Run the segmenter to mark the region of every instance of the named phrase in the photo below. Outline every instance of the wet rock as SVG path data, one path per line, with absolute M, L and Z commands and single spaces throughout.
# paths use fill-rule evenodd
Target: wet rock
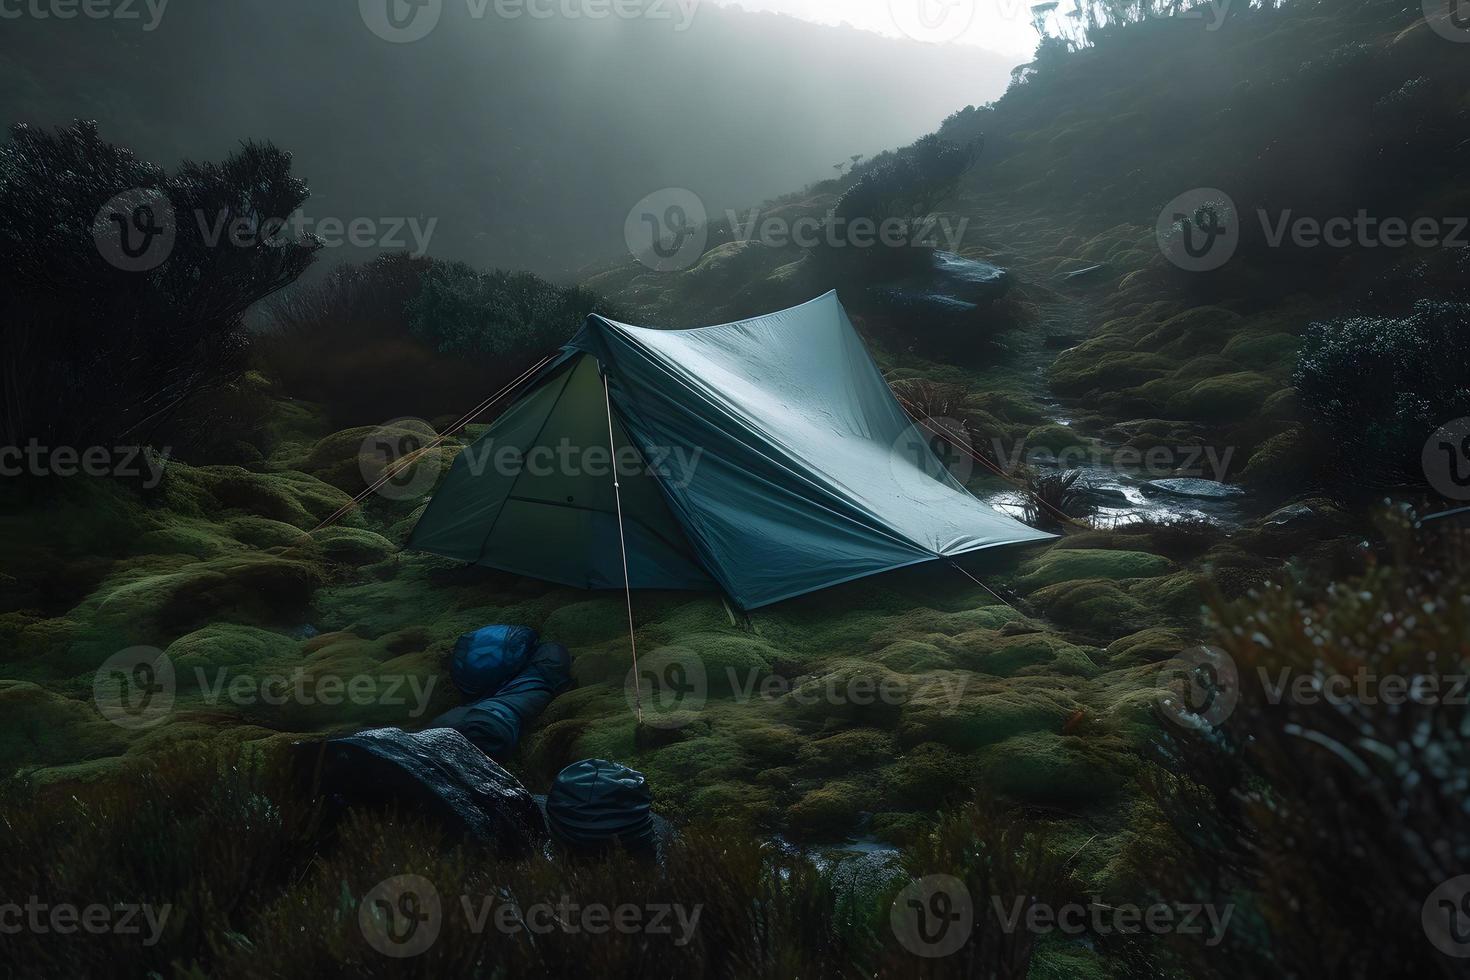
M 934 255 L 934 270 L 938 278 L 949 287 L 946 291 L 976 303 L 988 303 L 1002 298 L 1010 289 L 1010 276 L 1006 270 L 987 262 L 965 258 L 950 252 L 936 251 Z
M 1179 497 L 1203 499 L 1223 499 L 1243 495 L 1245 491 L 1239 487 L 1210 480 L 1194 478 L 1178 478 L 1150 481 L 1143 484 L 1141 489 L 1146 493 L 1156 493 Z
M 879 287 L 870 291 L 879 308 L 886 313 L 908 315 L 949 322 L 967 319 L 979 309 L 978 305 L 936 292 L 903 287 Z
M 1264 523 L 1272 525 L 1284 526 L 1315 518 L 1317 514 L 1309 505 L 1298 503 L 1283 507 L 1271 513 L 1264 519 Z

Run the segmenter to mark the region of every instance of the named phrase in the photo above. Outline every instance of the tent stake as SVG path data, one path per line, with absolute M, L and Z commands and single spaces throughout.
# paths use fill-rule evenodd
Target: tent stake
M 608 377 L 604 371 L 603 376 L 613 481 L 625 586 L 625 594 L 634 679 L 635 711 L 638 723 L 642 724 L 641 697 L 641 675 L 638 670 L 636 643 L 631 595 L 631 589 L 620 495 L 620 483 L 617 465 L 617 455 L 610 401 L 610 393 Z

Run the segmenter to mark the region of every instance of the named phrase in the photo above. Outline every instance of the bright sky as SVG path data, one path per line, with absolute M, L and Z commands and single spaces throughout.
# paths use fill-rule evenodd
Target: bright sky
M 1032 0 L 706 0 L 725 6 L 739 6 L 751 11 L 772 11 L 823 24 L 847 23 L 856 28 L 895 37 L 908 37 L 936 43 L 957 43 L 974 45 L 1025 60 L 1034 52 L 1039 37 L 1030 25 L 1029 7 Z

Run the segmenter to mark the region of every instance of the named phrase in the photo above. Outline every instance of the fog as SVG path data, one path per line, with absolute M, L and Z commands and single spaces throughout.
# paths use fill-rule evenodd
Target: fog
M 424 37 L 400 43 L 431 25 L 408 17 L 397 27 L 382 14 L 388 0 L 184 0 L 140 2 L 103 19 L 41 17 L 47 6 L 11 7 L 0 28 L 0 117 L 51 126 L 79 117 L 99 119 L 105 136 L 170 169 L 182 158 L 219 159 L 242 139 L 270 140 L 295 154 L 296 170 L 312 187 L 302 227 L 315 229 L 323 219 L 375 221 L 373 244 L 414 249 L 426 238 L 430 254 L 568 279 L 581 267 L 618 256 L 629 209 L 645 195 L 666 187 L 688 187 L 714 212 L 751 205 L 833 175 L 839 161 L 911 142 L 958 109 L 999 97 L 1016 60 L 968 46 L 929 45 L 769 14 L 659 0 L 637 18 L 591 17 L 588 9 L 541 2 L 534 18 L 522 7 L 466 0 L 429 0 L 423 9 L 392 0 L 398 15 L 432 12 L 438 17 Z M 366 257 L 373 249 L 346 244 L 323 255 L 325 263 Z

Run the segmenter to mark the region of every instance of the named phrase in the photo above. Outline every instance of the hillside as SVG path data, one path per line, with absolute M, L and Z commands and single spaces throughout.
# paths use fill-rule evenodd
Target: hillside
M 952 111 L 956 89 L 987 99 L 1003 91 L 1013 62 L 974 50 L 959 52 L 776 16 L 701 5 L 692 17 L 576 18 L 472 17 L 479 5 L 450 4 L 434 31 L 416 43 L 390 44 L 369 32 L 353 4 L 290 4 L 261 0 L 214 4 L 177 0 L 152 31 L 133 21 L 8 19 L 6 55 L 0 62 L 0 119 L 50 127 L 78 118 L 103 120 L 105 137 L 155 160 L 216 158 L 245 139 L 270 139 L 294 152 L 297 172 L 316 189 L 304 212 L 313 222 L 418 218 L 436 222 L 426 254 L 484 265 L 524 268 L 559 278 L 623 250 L 623 220 L 636 201 L 663 186 L 689 184 L 717 209 L 763 199 L 832 173 L 835 164 L 916 138 Z M 379 247 L 336 247 L 324 257 L 333 263 L 420 245 L 405 233 Z M 794 100 L 801 112 L 771 111 Z M 653 10 L 673 15 L 675 4 L 656 4 Z

